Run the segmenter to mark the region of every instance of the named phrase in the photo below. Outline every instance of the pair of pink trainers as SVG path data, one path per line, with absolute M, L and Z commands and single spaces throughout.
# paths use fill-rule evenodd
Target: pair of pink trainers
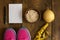
M 28 29 L 24 28 L 19 29 L 18 34 L 17 32 L 17 36 L 15 30 L 11 28 L 10 28 L 6 30 L 4 36 L 4 40 L 31 40 L 31 37 L 29 32 Z

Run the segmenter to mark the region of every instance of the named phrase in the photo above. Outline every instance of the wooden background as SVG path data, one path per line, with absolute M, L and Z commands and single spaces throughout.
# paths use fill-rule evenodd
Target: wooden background
M 59 38 L 60 37 L 60 14 L 59 13 L 60 13 L 60 0 L 0 0 L 0 40 L 3 40 L 3 37 L 4 37 L 4 32 L 6 29 L 11 27 L 14 28 L 16 32 L 23 26 L 25 27 L 28 28 L 29 31 L 30 31 L 31 35 L 32 38 L 31 38 L 33 40 L 34 39 L 34 37 L 37 32 L 42 27 L 42 25 L 44 25 L 45 24 L 45 21 L 42 19 L 42 15 L 47 8 L 47 7 L 54 11 L 56 17 L 54 22 L 50 23 L 49 27 L 47 28 L 47 30 L 50 34 L 52 36 L 46 39 L 46 40 L 59 40 L 60 38 Z M 9 14 L 9 10 L 8 10 L 8 4 L 10 4 L 10 3 L 17 3 L 17 4 L 22 3 L 23 4 L 23 11 L 22 11 L 23 12 L 23 23 L 22 24 L 10 24 L 8 23 L 8 17 L 10 16 L 8 14 Z M 37 10 L 38 13 L 39 13 L 40 17 L 39 17 L 39 20 L 36 22 L 35 23 L 30 23 L 26 21 L 26 19 L 25 19 L 25 13 L 28 9 L 34 9 L 34 10 Z M 7 24 L 6 23 L 4 23 L 4 17 L 6 20 L 5 20 L 7 22 Z M 6 18 L 5 17 L 4 14 L 6 14 Z M 6 8 L 4 9 L 4 8 Z M 4 10 L 6 10 L 4 11 Z

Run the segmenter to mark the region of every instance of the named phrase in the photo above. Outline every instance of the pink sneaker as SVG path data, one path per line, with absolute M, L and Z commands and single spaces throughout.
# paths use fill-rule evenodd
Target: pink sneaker
M 16 40 L 16 33 L 14 29 L 10 28 L 6 30 L 4 36 L 4 40 Z
M 19 29 L 17 36 L 17 40 L 31 40 L 31 37 L 29 32 L 28 29 L 24 28 L 20 28 L 22 29 Z

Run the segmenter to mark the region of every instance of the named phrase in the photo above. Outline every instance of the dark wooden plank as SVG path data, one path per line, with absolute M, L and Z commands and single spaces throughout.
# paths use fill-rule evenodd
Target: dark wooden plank
M 60 0 L 53 0 L 52 6 L 53 4 L 53 10 L 55 13 L 55 17 L 56 15 L 55 20 L 53 23 L 53 39 L 51 40 L 60 40 Z
M 46 1 L 42 0 L 23 0 L 23 26 L 24 26 L 29 29 L 29 30 L 31 34 L 32 40 L 35 38 L 33 37 L 37 35 L 35 35 L 37 32 L 42 26 L 43 24 L 44 26 L 45 22 L 46 21 L 42 20 L 42 15 L 46 8 L 49 7 L 51 10 L 51 0 L 44 0 Z M 34 23 L 30 23 L 26 21 L 25 16 L 26 11 L 30 10 L 28 9 L 34 9 L 38 11 L 36 12 L 38 12 L 40 16 L 38 21 Z M 51 36 L 51 25 L 49 25 L 48 29 L 47 29 Z M 46 39 L 49 40 L 51 40 L 51 38 Z
M 4 1 L 3 0 L 0 0 L 0 40 L 3 40 L 3 35 L 5 30 L 10 27 L 14 28 L 16 30 L 16 33 L 23 26 L 25 27 L 28 28 L 29 31 L 30 31 L 31 34 L 32 40 L 34 39 L 34 37 L 38 30 L 42 27 L 42 25 L 44 25 L 45 24 L 45 21 L 42 19 L 42 15 L 47 7 L 49 7 L 50 9 L 52 9 L 52 6 L 51 6 L 52 4 L 51 4 L 51 0 L 45 0 L 45 1 L 44 0 L 4 0 Z M 9 23 L 6 24 L 5 25 L 3 21 L 4 21 L 3 18 L 5 17 L 3 15 L 4 14 L 4 5 L 6 7 L 7 21 L 8 22 L 8 15 L 9 15 L 8 6 L 9 3 L 22 3 L 23 4 L 23 23 L 22 24 L 9 24 Z M 26 19 L 25 19 L 25 13 L 26 13 L 26 11 L 28 11 L 28 9 L 34 9 L 37 10 L 38 13 L 39 13 L 40 17 L 39 17 L 39 20 L 36 22 L 35 23 L 30 23 L 26 21 Z M 59 16 L 59 10 L 60 10 L 58 5 L 59 5 L 59 2 L 57 0 L 53 2 L 56 2 L 55 5 L 53 5 L 54 7 L 53 7 L 54 8 L 54 11 L 56 13 L 57 17 L 56 17 L 56 21 L 53 22 L 53 27 L 54 27 L 54 25 L 57 25 L 55 26 L 56 28 L 53 29 L 56 29 L 57 28 L 57 31 L 55 30 L 55 32 L 53 32 L 53 35 L 54 33 L 57 35 L 56 40 L 57 40 L 57 39 L 59 36 L 58 35 L 59 33 L 55 33 L 55 32 L 59 32 L 58 27 L 56 27 L 56 26 L 59 26 L 59 21 L 60 19 L 57 19 L 60 18 Z M 51 36 L 51 28 L 52 26 L 51 26 L 51 22 L 50 25 L 48 27 L 47 30 L 50 33 Z M 51 40 L 51 38 L 47 38 L 47 40 Z M 56 7 L 58 6 L 58 9 Z M 58 3 L 56 4 L 56 3 Z M 58 5 L 57 5 L 58 4 Z M 58 13 L 58 14 L 57 13 Z M 58 23 L 58 24 L 57 23 Z
M 6 29 L 11 27 L 16 30 L 16 33 L 20 28 L 21 26 L 22 28 L 22 24 L 9 24 L 8 21 L 9 17 L 8 19 L 9 15 L 8 17 L 9 13 L 9 8 L 8 7 L 9 3 L 17 3 L 17 0 L 0 0 L 0 40 L 3 40 L 4 36 L 4 33 Z M 6 15 L 6 18 L 7 24 L 4 24 L 4 10 L 5 10 L 6 10 L 6 14 L 5 12 Z M 5 7 L 5 9 L 3 8 Z

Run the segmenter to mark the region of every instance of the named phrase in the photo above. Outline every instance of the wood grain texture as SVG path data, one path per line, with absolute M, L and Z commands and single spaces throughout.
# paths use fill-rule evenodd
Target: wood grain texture
M 31 34 L 32 40 L 33 40 L 36 35 L 34 34 L 36 34 L 39 29 L 40 31 L 40 29 L 42 26 L 43 24 L 44 26 L 45 22 L 42 18 L 42 15 L 48 6 L 51 10 L 51 0 L 45 0 L 47 1 L 41 0 L 23 0 L 23 26 L 24 26 L 29 29 L 29 30 Z M 34 23 L 30 23 L 26 21 L 25 16 L 26 11 L 30 10 L 28 9 L 33 9 L 37 11 L 38 12 L 40 16 L 38 20 L 39 21 L 37 21 Z M 47 30 L 48 30 L 51 35 L 51 25 L 50 25 Z M 47 40 L 51 40 L 51 38 L 47 38 Z M 33 15 L 32 14 L 32 16 L 33 16 Z
M 36 35 L 35 34 L 37 33 L 38 30 L 40 30 L 41 27 L 43 26 L 46 22 L 43 20 L 42 16 L 47 7 L 54 11 L 55 13 L 56 18 L 54 22 L 50 23 L 50 25 L 48 26 L 47 30 L 52 37 L 50 38 L 50 37 L 45 40 L 59 40 L 60 38 L 59 39 L 60 35 L 59 36 L 60 32 L 59 32 L 60 29 L 59 29 L 60 27 L 59 26 L 60 26 L 60 14 L 59 14 L 60 13 L 60 0 L 0 0 L 0 40 L 3 40 L 3 37 L 4 37 L 4 33 L 6 29 L 12 27 L 13 28 L 16 30 L 16 33 L 23 26 L 23 27 L 26 27 L 30 32 L 31 33 L 31 38 L 33 40 Z M 22 24 L 10 24 L 8 23 L 8 19 L 9 19 L 8 17 L 10 16 L 8 16 L 9 15 L 9 9 L 8 9 L 8 5 L 9 3 L 22 3 L 23 4 L 23 11 L 22 12 L 23 13 L 23 23 Z M 35 23 L 30 23 L 25 19 L 25 13 L 26 13 L 26 11 L 28 11 L 29 9 L 33 9 L 36 10 L 39 13 L 40 16 L 39 17 L 38 21 L 35 22 Z M 8 18 L 6 19 L 7 20 L 7 24 L 4 24 L 4 7 L 6 7 L 6 14 L 8 15 L 6 17 Z M 52 39 L 51 38 L 52 38 Z

